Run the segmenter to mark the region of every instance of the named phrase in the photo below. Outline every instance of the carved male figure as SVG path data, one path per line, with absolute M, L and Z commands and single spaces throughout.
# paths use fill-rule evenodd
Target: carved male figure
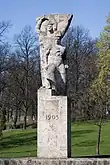
M 54 14 L 56 15 L 51 15 L 40 17 L 37 20 L 37 26 L 36 26 L 38 34 L 39 34 L 40 46 L 40 50 L 41 66 L 41 70 L 42 86 L 46 88 L 56 89 L 55 70 L 57 69 L 61 76 L 61 78 L 64 84 L 66 84 L 66 79 L 65 68 L 63 60 L 63 58 L 65 54 L 65 46 L 64 48 L 61 44 L 61 40 L 63 37 L 68 28 L 72 18 L 72 15 L 62 15 Z

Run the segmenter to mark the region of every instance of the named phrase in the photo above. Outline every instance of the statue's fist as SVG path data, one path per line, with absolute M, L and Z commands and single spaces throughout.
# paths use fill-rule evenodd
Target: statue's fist
M 69 69 L 67 68 L 69 67 L 66 63 L 65 68 L 65 69 Z

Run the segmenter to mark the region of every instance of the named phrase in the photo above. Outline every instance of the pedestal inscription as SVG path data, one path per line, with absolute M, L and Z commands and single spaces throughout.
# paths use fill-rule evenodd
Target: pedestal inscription
M 40 89 L 38 92 L 38 134 L 37 132 L 38 138 L 38 145 L 37 156 L 40 158 L 66 158 L 68 154 L 67 152 L 68 148 L 67 133 L 67 97 L 65 96 L 52 96 L 51 94 L 52 90 L 50 89 Z

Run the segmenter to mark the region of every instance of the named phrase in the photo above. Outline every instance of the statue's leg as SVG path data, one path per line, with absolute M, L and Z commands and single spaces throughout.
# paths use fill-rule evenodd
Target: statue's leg
M 65 67 L 63 63 L 61 63 L 58 68 L 59 74 L 60 72 L 61 79 L 61 83 L 59 85 L 59 91 L 61 95 L 66 95 L 66 74 Z
M 42 87 L 45 87 L 46 83 L 46 82 L 45 78 L 46 80 L 45 71 L 44 65 L 45 66 L 43 62 L 43 59 L 41 62 L 41 77 L 42 83 Z
M 40 61 L 41 73 L 42 87 L 45 88 L 50 88 L 50 85 L 47 79 L 47 74 L 46 76 L 47 73 L 45 72 L 47 72 L 46 68 L 46 64 L 45 60 L 46 62 L 45 58 L 44 54 L 45 55 L 43 48 L 41 46 L 40 51 Z
M 47 71 L 42 65 L 41 67 L 41 73 L 42 87 L 45 88 L 50 88 L 50 84 L 48 80 L 47 79 Z
M 52 89 L 55 89 L 55 83 L 56 85 L 54 73 L 55 71 L 55 64 L 50 64 L 48 65 L 47 74 L 47 79 L 49 82 Z
M 63 63 L 62 62 L 58 68 L 58 70 L 61 76 L 63 83 L 66 84 L 66 74 L 65 67 Z

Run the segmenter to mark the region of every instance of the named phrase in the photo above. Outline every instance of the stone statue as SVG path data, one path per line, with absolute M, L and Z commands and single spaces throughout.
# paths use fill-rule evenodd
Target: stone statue
M 56 88 L 57 81 L 55 78 L 55 71 L 57 70 L 59 73 L 61 77 L 62 81 L 63 84 L 66 85 L 66 77 L 64 61 L 65 59 L 65 47 L 61 45 L 61 40 L 65 34 L 70 24 L 72 19 L 72 15 L 70 14 L 51 14 L 53 15 L 42 16 L 37 18 L 37 22 L 36 29 L 39 36 L 40 46 L 40 50 L 41 72 L 42 86 L 45 88 L 55 89 L 56 91 L 57 87 Z

